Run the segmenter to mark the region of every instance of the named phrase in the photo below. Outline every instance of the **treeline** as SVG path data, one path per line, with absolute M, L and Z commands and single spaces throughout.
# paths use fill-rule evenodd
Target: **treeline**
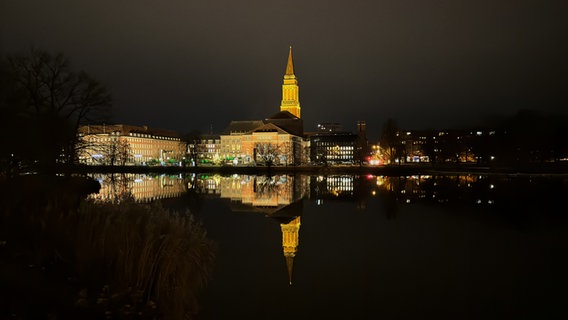
M 419 157 L 433 163 L 475 163 L 479 165 L 521 167 L 538 164 L 568 162 L 568 116 L 564 114 L 546 114 L 532 110 L 521 110 L 512 116 L 489 117 L 480 125 L 465 129 L 448 129 L 409 131 L 401 130 L 394 120 L 390 119 L 385 123 L 379 144 L 384 151 L 385 157 L 393 162 L 401 163 L 411 161 L 413 157 Z
M 111 96 L 106 87 L 83 71 L 74 71 L 68 58 L 61 54 L 53 54 L 37 49 L 31 49 L 26 53 L 0 56 L 0 163 L 1 175 L 11 175 L 14 171 L 37 170 L 50 170 L 60 163 L 75 163 L 77 153 L 77 131 L 79 126 L 89 123 L 101 123 L 108 118 L 111 105 Z
M 496 135 L 494 139 L 489 139 L 487 144 L 480 144 L 479 151 L 486 153 L 493 152 L 496 156 L 496 160 L 500 163 L 522 165 L 533 163 L 553 162 L 566 161 L 568 157 L 568 116 L 565 114 L 546 114 L 531 110 L 521 110 L 514 116 L 501 119 L 496 126 Z

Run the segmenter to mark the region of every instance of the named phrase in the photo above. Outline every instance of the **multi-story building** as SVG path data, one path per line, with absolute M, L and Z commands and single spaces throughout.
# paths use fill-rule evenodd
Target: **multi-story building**
M 248 121 L 232 121 L 220 136 L 220 157 L 226 162 L 242 164 L 251 162 L 251 154 L 248 155 L 243 152 L 242 144 L 243 136 L 250 133 L 253 130 L 264 125 L 264 122 L 260 120 L 250 120 Z
M 398 134 L 399 141 L 402 146 L 404 162 L 466 162 L 489 163 L 493 158 L 488 149 L 496 135 L 496 130 L 467 129 L 462 130 L 412 130 L 400 131 Z
M 96 164 L 117 165 L 157 165 L 180 164 L 186 155 L 186 144 L 176 132 L 140 126 L 118 124 L 116 125 L 90 125 L 80 127 L 78 131 L 79 138 L 77 145 L 78 155 L 80 163 L 92 165 Z
M 219 135 L 209 134 L 195 136 L 190 138 L 188 142 L 188 153 L 189 161 L 192 166 L 206 164 L 219 164 L 221 157 L 220 158 L 221 150 L 221 141 Z
M 300 117 L 299 89 L 298 82 L 294 73 L 292 51 L 291 46 L 290 48 L 282 90 L 282 98 L 280 112 L 263 120 L 232 121 L 220 137 L 220 156 L 222 163 L 228 164 L 255 165 L 296 165 L 304 162 L 305 157 L 306 142 L 303 138 L 303 123 Z
M 309 133 L 306 135 L 309 140 L 309 148 L 310 162 L 317 164 L 329 164 L 333 165 L 340 164 L 358 164 L 362 162 L 368 154 L 368 145 L 366 133 L 366 125 L 364 121 L 357 121 L 357 133 L 353 133 L 342 130 L 341 124 L 333 122 L 331 123 L 319 123 L 317 126 L 317 131 Z
M 354 164 L 359 160 L 358 151 L 358 137 L 356 134 L 348 132 L 331 132 L 317 132 L 309 135 L 310 147 L 310 162 L 317 164 Z

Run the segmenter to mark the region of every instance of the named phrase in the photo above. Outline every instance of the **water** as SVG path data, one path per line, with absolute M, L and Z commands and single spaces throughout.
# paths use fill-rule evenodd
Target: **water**
M 200 174 L 185 176 L 122 176 L 123 190 L 132 190 L 134 198 L 142 202 L 161 200 L 166 207 L 181 210 L 189 209 L 201 220 L 218 247 L 216 262 L 208 287 L 201 295 L 199 319 L 225 319 L 229 318 L 268 319 L 310 318 L 325 319 L 464 319 L 510 318 L 521 319 L 543 319 L 566 318 L 567 277 L 568 221 L 565 201 L 568 189 L 568 179 L 564 176 L 483 176 L 473 175 L 388 177 L 366 176 L 221 176 Z

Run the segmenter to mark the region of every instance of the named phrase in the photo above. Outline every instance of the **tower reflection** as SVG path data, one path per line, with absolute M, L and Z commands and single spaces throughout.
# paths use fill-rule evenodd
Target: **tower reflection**
M 288 276 L 289 285 L 292 285 L 294 259 L 297 253 L 299 245 L 299 233 L 303 211 L 303 204 L 302 199 L 307 196 L 309 188 L 309 177 L 305 176 L 280 175 L 268 176 L 255 176 L 243 175 L 221 176 L 216 175 L 212 176 L 204 175 L 198 177 L 195 184 L 202 194 L 214 194 L 225 200 L 233 212 L 249 212 L 260 213 L 279 222 L 282 235 L 282 245 Z
M 299 243 L 299 232 L 301 221 L 301 217 L 297 215 L 294 219 L 287 223 L 281 223 L 282 240 L 283 252 L 285 257 L 289 278 L 289 284 L 292 285 L 292 277 L 294 257 L 295 257 Z

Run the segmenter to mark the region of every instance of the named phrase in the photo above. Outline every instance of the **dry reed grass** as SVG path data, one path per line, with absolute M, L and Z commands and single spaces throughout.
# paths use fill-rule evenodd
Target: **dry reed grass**
M 205 229 L 187 212 L 183 214 L 169 212 L 157 204 L 145 205 L 130 202 L 124 202 L 117 204 L 102 204 L 84 203 L 79 209 L 79 220 L 77 224 L 75 247 L 77 268 L 87 268 L 81 273 L 88 276 L 94 273 L 92 266 L 100 266 L 101 277 L 112 279 L 112 290 L 116 292 L 140 292 L 144 302 L 154 302 L 168 319 L 178 319 L 185 318 L 197 311 L 197 292 L 206 285 L 210 268 L 214 259 L 214 250 L 212 242 L 207 239 Z
M 170 212 L 158 204 L 138 204 L 128 199 L 114 203 L 96 203 L 91 201 L 71 202 L 66 200 L 70 196 L 64 192 L 33 202 L 37 194 L 19 194 L 14 199 L 3 202 L 1 220 L 3 225 L 0 231 L 1 240 L 21 259 L 24 252 L 26 264 L 31 263 L 55 269 L 49 276 L 57 275 L 67 284 L 71 283 L 76 293 L 71 304 L 74 309 L 82 310 L 80 314 L 108 318 L 141 318 L 190 319 L 198 310 L 197 295 L 206 285 L 215 254 L 214 244 L 208 239 L 204 227 L 188 212 L 182 213 Z M 7 254 L 2 258 L 9 259 L 11 255 Z

